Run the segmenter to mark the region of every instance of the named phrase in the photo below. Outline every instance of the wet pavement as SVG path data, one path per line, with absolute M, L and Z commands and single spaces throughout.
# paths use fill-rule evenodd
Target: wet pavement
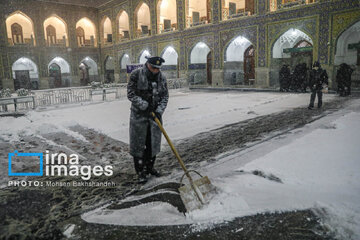
M 66 226 L 75 225 L 71 239 L 176 239 L 180 238 L 197 239 L 334 239 L 333 233 L 323 224 L 317 214 L 310 210 L 280 213 L 268 213 L 238 218 L 230 222 L 219 224 L 200 230 L 193 226 L 174 226 L 140 227 L 118 226 L 87 223 L 82 220 L 79 215 L 87 211 L 108 203 L 114 203 L 130 194 L 144 194 L 143 190 L 134 180 L 135 174 L 131 157 L 128 153 L 128 145 L 93 130 L 78 125 L 70 128 L 70 131 L 80 134 L 84 138 L 79 138 L 75 135 L 62 132 L 42 135 L 22 136 L 18 142 L 9 142 L 0 139 L 0 157 L 1 161 L 7 160 L 7 153 L 16 150 L 20 152 L 44 152 L 45 149 L 54 152 L 70 154 L 77 153 L 80 157 L 80 164 L 97 165 L 111 165 L 115 168 L 113 176 L 106 176 L 94 177 L 91 181 L 104 182 L 111 182 L 110 186 L 74 187 L 47 186 L 39 187 L 6 187 L 0 189 L 0 239 L 62 239 Z M 218 155 L 235 149 L 244 148 L 250 143 L 262 141 L 267 137 L 300 127 L 339 109 L 344 105 L 350 98 L 335 98 L 332 102 L 325 102 L 323 109 L 315 109 L 311 111 L 305 108 L 296 108 L 290 111 L 257 117 L 210 131 L 198 134 L 190 138 L 183 139 L 175 142 L 176 147 L 187 165 L 194 168 L 198 166 L 216 161 Z M 158 156 L 156 165 L 165 175 L 181 170 L 170 149 L 166 146 Z M 27 181 L 56 182 L 62 182 L 83 181 L 78 177 L 61 176 L 63 177 L 27 177 Z M 154 200 L 167 201 L 180 208 L 179 197 L 160 195 Z M 2 184 L 7 184 L 9 180 L 23 180 L 24 176 L 1 179 Z M 7 168 L 1 168 L 1 175 L 7 176 Z M 1 162 L 2 166 L 7 166 L 7 162 Z M 143 201 L 152 201 L 155 199 L 148 199 Z

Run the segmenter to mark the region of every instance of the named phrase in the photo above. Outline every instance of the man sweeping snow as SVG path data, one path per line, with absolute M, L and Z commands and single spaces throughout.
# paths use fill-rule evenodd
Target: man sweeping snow
M 161 132 L 150 113 L 153 111 L 161 122 L 161 117 L 167 105 L 169 96 L 168 92 L 166 79 L 160 70 L 162 63 L 166 61 L 160 57 L 148 57 L 144 67 L 136 70 L 131 74 L 127 89 L 127 93 L 128 99 L 132 102 L 131 106 L 130 125 L 130 153 L 134 159 L 135 170 L 138 175 L 138 183 L 145 183 L 147 180 L 147 175 L 149 174 L 159 177 L 160 173 L 154 169 L 156 154 L 160 152 L 161 140 Z

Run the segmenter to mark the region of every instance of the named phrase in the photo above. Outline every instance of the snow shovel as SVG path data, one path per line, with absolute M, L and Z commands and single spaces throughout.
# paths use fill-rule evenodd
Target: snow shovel
M 162 125 L 160 121 L 152 111 L 151 114 L 160 129 L 165 137 L 169 145 L 172 150 L 185 173 L 183 175 L 180 181 L 181 187 L 179 188 L 180 196 L 184 204 L 186 209 L 188 212 L 197 209 L 201 208 L 203 205 L 208 203 L 212 194 L 211 193 L 215 191 L 215 187 L 211 183 L 207 176 L 203 176 L 196 171 L 192 170 L 187 170 L 181 158 L 170 139 Z M 189 172 L 193 172 L 200 176 L 200 178 L 194 181 L 191 176 Z M 190 185 L 185 185 L 181 182 L 183 182 L 184 176 L 188 178 Z

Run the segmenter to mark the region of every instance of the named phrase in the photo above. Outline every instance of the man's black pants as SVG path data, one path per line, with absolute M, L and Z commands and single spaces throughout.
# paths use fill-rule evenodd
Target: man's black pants
M 146 171 L 151 171 L 153 168 L 156 158 L 156 156 L 152 157 L 152 151 L 151 136 L 150 123 L 147 130 L 146 142 L 145 145 L 145 149 L 142 158 L 138 157 L 134 157 L 134 161 L 135 169 L 138 174 L 145 170 Z
M 321 108 L 322 104 L 322 94 L 323 96 L 322 90 L 319 90 L 315 89 L 313 90 L 312 90 L 311 94 L 309 107 L 313 108 L 314 106 L 314 104 L 315 100 L 317 94 L 318 97 L 318 108 Z

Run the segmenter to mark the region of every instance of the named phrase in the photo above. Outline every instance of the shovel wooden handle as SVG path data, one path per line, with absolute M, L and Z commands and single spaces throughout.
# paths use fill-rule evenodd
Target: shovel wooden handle
M 169 145 L 176 157 L 181 166 L 184 171 L 186 176 L 187 176 L 192 187 L 201 203 L 204 204 L 203 198 L 200 196 L 198 195 L 201 194 L 199 191 L 196 186 L 195 187 L 192 179 L 180 156 L 174 146 L 172 142 L 167 134 L 160 121 L 156 116 L 154 112 L 151 112 L 151 114 L 161 131 L 165 137 Z

